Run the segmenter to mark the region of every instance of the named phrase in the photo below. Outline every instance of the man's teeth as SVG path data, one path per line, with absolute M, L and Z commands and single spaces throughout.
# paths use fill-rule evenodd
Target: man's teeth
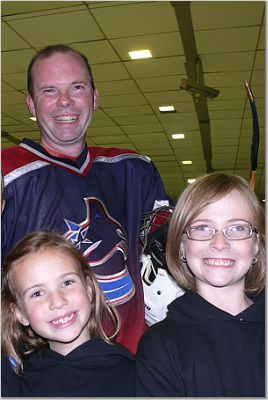
M 227 266 L 225 267 L 232 266 L 234 262 L 234 261 L 229 259 L 205 259 L 206 264 L 213 266 Z
M 60 318 L 56 320 L 51 321 L 53 325 L 54 324 L 55 325 L 64 324 L 68 322 L 73 319 L 74 315 L 74 313 L 71 314 L 65 317 Z
M 55 119 L 57 122 L 66 123 L 73 122 L 77 120 L 78 118 L 79 117 L 75 116 L 66 115 L 64 116 L 55 117 Z

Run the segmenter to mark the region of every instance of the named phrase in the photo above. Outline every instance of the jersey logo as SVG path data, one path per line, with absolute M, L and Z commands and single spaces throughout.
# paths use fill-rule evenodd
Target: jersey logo
M 132 298 L 135 293 L 135 288 L 133 282 L 126 265 L 126 261 L 128 253 L 128 245 L 126 233 L 121 225 L 113 218 L 109 214 L 103 202 L 95 197 L 84 198 L 86 209 L 86 219 L 82 222 L 78 223 L 65 219 L 68 229 L 64 236 L 69 240 L 86 256 L 91 267 L 93 267 L 95 275 L 107 298 L 110 304 L 118 305 L 126 302 Z

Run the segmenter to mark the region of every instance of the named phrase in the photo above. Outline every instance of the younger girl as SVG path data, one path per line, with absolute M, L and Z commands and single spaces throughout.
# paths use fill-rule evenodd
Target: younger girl
M 35 232 L 22 239 L 8 257 L 3 269 L 2 282 L 2 354 L 4 354 L 2 372 L 2 396 L 45 397 L 83 397 L 134 396 L 134 363 L 132 354 L 119 344 L 112 344 L 104 329 L 105 321 L 111 319 L 115 328 L 114 337 L 120 328 L 116 311 L 108 306 L 91 269 L 87 261 L 73 245 L 61 236 L 50 232 Z M 15 371 L 11 370 L 10 363 Z
M 152 326 L 141 340 L 137 355 L 137 392 L 138 396 L 214 397 L 265 397 L 265 307 L 263 290 L 264 286 L 264 216 L 262 207 L 246 181 L 239 177 L 218 173 L 214 173 L 201 178 L 186 188 L 177 202 L 170 224 L 166 253 L 168 266 L 178 284 L 186 290 L 185 294 L 172 302 L 169 306 L 166 319 Z

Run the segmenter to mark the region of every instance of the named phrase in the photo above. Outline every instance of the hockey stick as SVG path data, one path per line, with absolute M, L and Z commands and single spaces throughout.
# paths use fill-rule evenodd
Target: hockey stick
M 248 82 L 245 79 L 244 83 L 247 93 L 251 108 L 253 121 L 253 131 L 251 149 L 251 168 L 250 185 L 253 191 L 254 191 L 255 186 L 256 174 L 258 157 L 259 143 L 260 139 L 259 128 L 258 117 L 256 105 L 252 90 Z

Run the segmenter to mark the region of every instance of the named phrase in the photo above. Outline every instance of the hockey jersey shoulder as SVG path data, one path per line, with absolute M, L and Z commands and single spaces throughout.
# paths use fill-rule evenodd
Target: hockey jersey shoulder
M 141 154 L 134 150 L 117 148 L 107 147 L 108 148 L 102 147 L 96 147 L 92 146 L 90 147 L 89 147 L 91 163 L 98 162 L 115 163 L 125 159 L 139 159 L 148 163 L 152 162 L 150 158 Z
M 35 154 L 28 151 L 22 147 L 20 146 L 13 146 L 11 147 L 2 149 L 1 154 L 1 158 L 2 160 L 1 165 L 2 171 L 4 176 L 15 170 L 38 160 L 39 159 Z
M 95 163 L 114 164 L 123 160 L 138 159 L 148 163 L 152 163 L 149 157 L 141 155 L 136 151 L 127 149 L 98 147 L 89 147 L 83 151 L 79 157 L 74 161 L 69 160 L 62 158 L 55 157 L 47 153 L 41 146 L 36 144 L 29 140 L 28 141 L 24 140 L 19 146 L 15 146 L 2 150 L 2 172 L 5 177 L 12 173 L 12 179 L 32 170 L 50 164 L 68 170 L 69 172 L 86 175 L 91 168 Z M 8 178 L 5 178 L 6 184 L 8 183 Z

